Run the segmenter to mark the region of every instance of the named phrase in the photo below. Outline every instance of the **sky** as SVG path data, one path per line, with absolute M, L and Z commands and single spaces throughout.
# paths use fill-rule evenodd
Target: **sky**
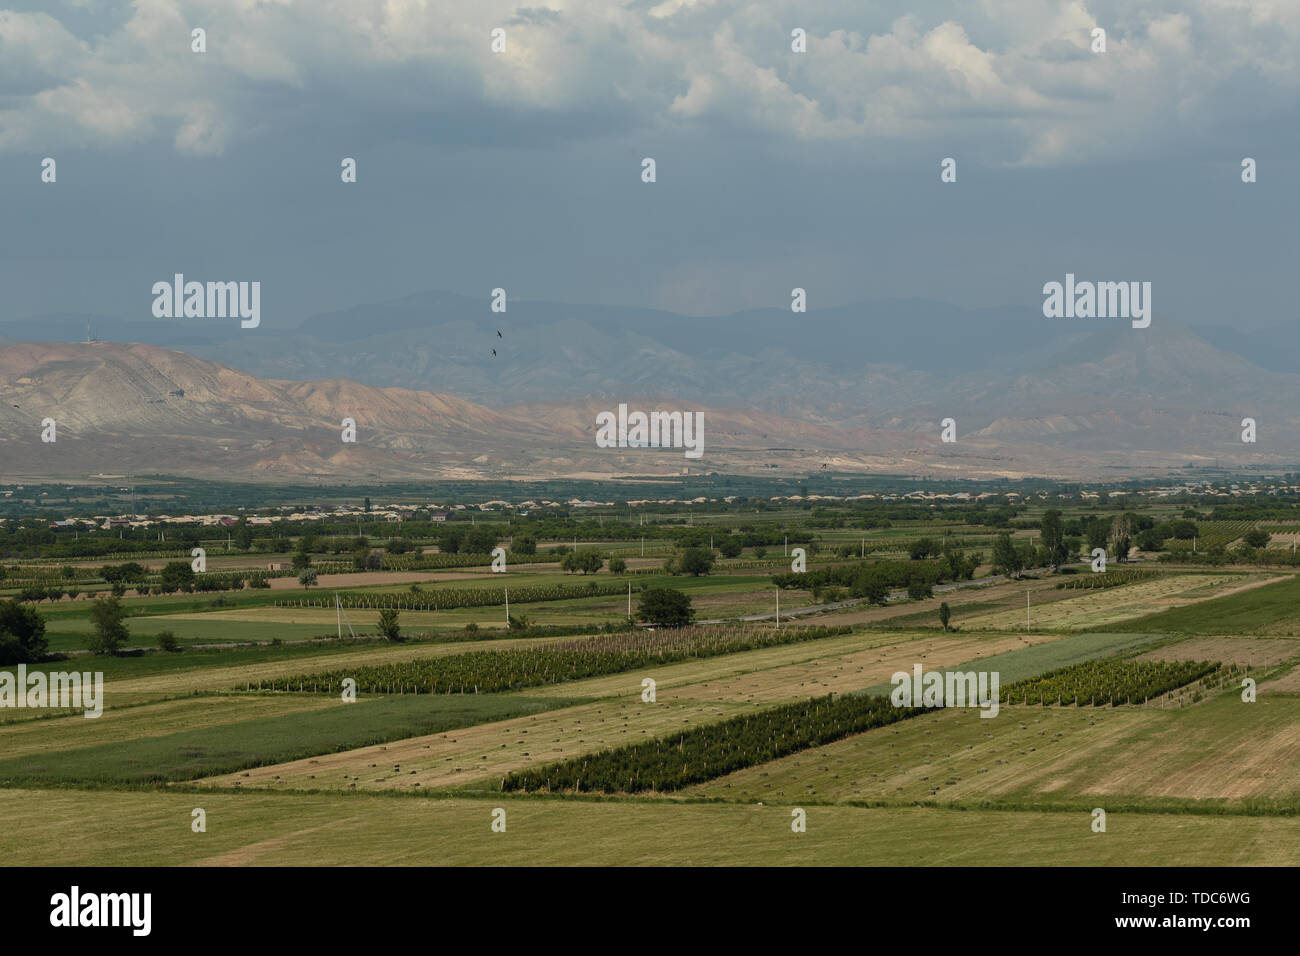
M 0 275 L 0 319 L 69 312 L 149 319 L 153 284 L 181 271 L 188 279 L 261 281 L 263 325 L 289 327 L 311 314 L 438 288 L 487 299 L 496 286 L 517 298 L 643 306 L 702 316 L 789 303 L 793 286 L 807 289 L 809 309 L 883 298 L 928 298 L 970 307 L 1042 304 L 1042 286 L 1074 272 L 1080 279 L 1152 282 L 1155 313 L 1190 323 L 1272 328 L 1296 317 L 1293 284 L 1300 213 L 1300 2 L 1190 0 L 1096 3 L 1013 0 L 917 3 L 580 0 L 524 7 L 492 0 L 109 2 L 19 3 L 0 11 Z M 357 160 L 357 183 L 340 181 L 343 157 Z M 940 182 L 940 161 L 957 160 L 957 182 Z M 1258 182 L 1241 182 L 1242 158 L 1256 159 Z M 41 182 L 43 158 L 56 159 L 57 182 Z M 656 160 L 656 183 L 641 182 L 643 158 Z M 193 28 L 206 30 L 206 53 L 191 51 Z M 1093 27 L 1106 29 L 1106 52 L 1093 53 Z M 806 52 L 792 52 L 793 29 L 806 30 Z M 505 30 L 505 52 L 490 49 L 495 28 Z

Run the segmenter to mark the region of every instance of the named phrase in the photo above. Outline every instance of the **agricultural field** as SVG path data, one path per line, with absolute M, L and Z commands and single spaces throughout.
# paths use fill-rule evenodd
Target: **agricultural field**
M 1074 631 L 1113 626 L 1125 630 L 1145 630 L 1153 609 L 1186 607 L 1210 598 L 1260 586 L 1280 579 L 1275 575 L 1245 575 L 1234 573 L 1211 574 L 1187 573 L 1169 575 L 1104 589 L 1064 589 L 1057 591 L 1053 601 L 1037 608 L 1033 608 L 1033 593 L 1027 615 L 1022 594 L 1021 607 L 962 617 L 964 627 L 986 630 L 1024 630 L 1027 616 L 1031 628 L 1056 631 Z
M 1260 636 L 1300 636 L 1300 577 L 1288 576 L 1260 587 L 1243 590 L 1228 589 L 1209 600 L 1157 612 L 1128 621 L 1126 626 L 1147 630 L 1196 634 L 1242 634 Z
M 185 552 L 138 549 L 93 558 L 4 558 L 6 591 L 44 623 L 47 659 L 24 664 L 29 673 L 102 673 L 102 716 L 88 720 L 80 707 L 0 708 L 0 813 L 35 834 L 75 819 L 93 796 L 101 810 L 82 841 L 55 843 L 56 862 L 242 865 L 359 863 L 890 864 L 892 853 L 932 847 L 927 863 L 1040 864 L 1300 863 L 1300 649 L 1296 568 L 1238 560 L 1208 564 L 1176 547 L 1092 574 L 1082 548 L 1059 568 L 1038 559 L 1044 504 L 1021 508 L 1017 526 L 999 527 L 901 502 L 875 505 L 867 528 L 825 506 L 741 514 L 710 507 L 622 530 L 613 514 L 538 532 L 459 521 L 506 549 L 506 571 L 492 571 L 490 554 L 441 551 L 455 539 L 446 528 L 412 526 L 405 546 L 383 524 L 352 524 L 370 539 L 352 549 L 349 535 L 290 534 L 244 552 L 214 540 L 207 591 L 173 567 Z M 997 708 L 895 705 L 889 694 L 918 668 L 927 674 L 998 674 Z M 103 625 L 91 609 L 112 603 L 112 582 L 125 572 L 139 584 L 115 595 L 124 641 L 102 654 Z M 1257 522 L 1199 521 L 1209 540 L 1233 547 Z M 790 576 L 796 546 L 823 583 L 815 589 Z M 1001 567 L 993 557 L 1001 534 L 1019 550 L 1020 567 Z M 1092 838 L 1090 811 L 1103 806 L 1111 818 L 1104 842 Z M 492 842 L 492 810 L 506 811 L 509 838 Z M 187 829 L 193 807 L 207 810 L 207 834 Z M 0 847 L 21 864 L 25 850 L 0 833 Z M 1243 701 L 1241 679 L 1257 680 L 1256 701 Z M 791 831 L 792 810 L 806 812 L 807 832 Z M 537 550 L 509 560 L 531 533 Z

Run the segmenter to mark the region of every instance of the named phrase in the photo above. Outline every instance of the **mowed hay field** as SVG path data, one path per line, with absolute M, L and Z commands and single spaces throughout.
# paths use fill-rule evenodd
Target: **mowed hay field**
M 1300 576 L 1292 575 L 1261 587 L 1226 594 L 1189 606 L 1177 607 L 1144 616 L 1128 622 L 1127 626 L 1138 630 L 1207 634 L 1266 636 L 1300 636 Z
M 923 801 L 975 805 L 992 801 L 1018 806 L 1097 806 L 1196 801 L 1257 801 L 1292 810 L 1300 807 L 1300 699 L 1287 695 L 1261 696 L 1256 703 L 1245 703 L 1234 690 L 1181 709 L 1126 707 L 1002 707 L 997 717 L 983 719 L 975 709 L 942 710 L 755 767 L 685 790 L 682 795 L 768 802 L 802 800 L 822 802 Z
M 120 668 L 105 676 L 105 693 L 111 707 L 182 695 L 236 690 L 284 676 L 320 673 L 358 665 L 416 660 L 477 650 L 502 650 L 575 638 L 513 638 L 445 643 L 344 645 L 308 647 L 290 655 L 267 652 L 268 660 L 251 660 L 245 663 L 224 664 L 222 655 L 210 655 L 208 666 L 183 666 L 195 659 L 178 657 L 165 662 L 175 666 L 137 677 L 130 676 L 131 669 Z M 50 669 L 59 670 L 63 665 L 51 665 Z
M 1156 610 L 1183 606 L 1279 580 L 1277 575 L 1208 574 L 1170 574 L 1153 580 L 1102 589 L 1059 590 L 1054 593 L 1066 596 L 1034 608 L 1030 597 L 1029 619 L 1031 628 L 1042 630 L 1064 630 L 1099 629 L 1124 622 L 1126 630 L 1153 630 L 1138 621 Z M 1020 607 L 962 616 L 962 626 L 968 629 L 997 630 L 1024 630 L 1027 615 L 1022 593 Z
M 791 832 L 791 803 L 767 806 L 504 798 L 485 800 L 326 795 L 46 791 L 0 789 L 0 853 L 12 865 L 106 866 L 111 865 L 328 865 L 661 865 L 917 866 L 1070 865 L 1295 865 L 1300 862 L 1300 821 L 1295 818 L 1111 812 L 1105 834 L 1092 833 L 1089 812 L 958 811 L 924 808 L 807 807 L 807 832 Z M 199 806 L 207 812 L 207 833 L 191 832 L 191 810 Z M 506 832 L 491 832 L 491 813 L 498 806 L 506 813 Z
M 1238 664 L 1252 668 L 1266 668 L 1300 658 L 1300 640 L 1241 637 L 1192 637 L 1149 651 L 1138 656 L 1138 660 L 1197 661 L 1218 661 Z
M 672 642 L 704 652 L 691 632 L 646 634 L 625 629 L 626 593 L 515 603 L 509 609 L 536 627 L 565 624 L 567 634 L 543 637 L 506 636 L 504 605 L 399 612 L 407 642 L 293 639 L 335 633 L 334 607 L 273 606 L 270 601 L 330 601 L 321 588 L 128 598 L 133 650 L 167 627 L 187 641 L 281 640 L 285 643 L 52 662 L 47 668 L 104 671 L 105 714 L 0 711 L 0 846 L 9 861 L 158 865 L 529 864 L 1279 864 L 1300 864 L 1300 667 L 1299 585 L 1290 570 L 1143 563 L 1155 576 L 1103 590 L 1057 588 L 1059 582 L 1089 580 L 1088 572 L 942 583 L 931 599 L 908 599 L 893 577 L 886 605 L 860 605 L 781 624 L 783 638 L 810 624 L 853 629 L 772 646 L 776 622 L 724 626 L 748 635 L 714 656 L 681 658 Z M 1244 704 L 1237 686 L 1163 695 L 1144 707 L 1004 706 L 991 720 L 975 709 L 900 715 L 872 700 L 899 671 L 997 671 L 1002 685 L 1110 657 L 1166 662 L 1208 660 L 1247 666 L 1260 682 L 1258 701 Z M 678 776 L 641 778 L 683 790 L 592 795 L 590 776 L 560 794 L 503 792 L 506 777 L 652 741 Z M 668 586 L 689 595 L 698 618 L 729 618 L 774 610 L 773 564 L 746 557 L 703 576 L 632 575 L 633 587 Z M 335 582 L 354 603 L 419 600 L 403 575 L 375 571 Z M 612 575 L 563 575 L 552 565 L 510 570 L 508 586 L 611 584 Z M 422 573 L 426 594 L 497 585 L 502 579 L 483 569 Z M 52 604 L 45 610 L 68 650 L 90 633 L 85 611 Z M 316 688 L 315 676 L 357 674 L 366 688 L 352 704 Z M 882 529 L 899 561 L 920 527 L 935 535 L 961 524 L 936 522 Z M 441 687 L 530 686 L 495 693 L 411 694 L 447 674 L 464 679 Z M 382 668 L 483 652 L 514 655 L 508 663 L 475 657 L 439 668 Z M 374 606 L 346 610 L 359 635 L 377 630 Z M 781 592 L 782 612 L 814 603 L 811 589 Z M 827 713 L 885 715 L 880 722 L 817 723 Z M 1092 833 L 1091 809 L 1109 812 L 1107 833 Z M 949 602 L 956 631 L 939 628 L 939 602 Z M 808 832 L 791 832 L 793 808 L 807 810 Z M 207 834 L 189 829 L 195 807 L 207 811 Z M 507 832 L 492 833 L 492 810 L 507 810 Z M 766 739 L 786 741 L 775 760 Z M 667 549 L 644 562 L 661 566 Z
M 406 789 L 471 785 L 492 786 L 509 772 L 721 720 L 755 707 L 826 694 L 826 685 L 840 692 L 859 690 L 923 659 L 943 667 L 1026 644 L 1021 639 L 994 635 L 992 639 L 963 635 L 917 637 L 852 634 L 534 688 L 517 694 L 522 699 L 557 695 L 600 700 L 560 710 L 437 735 L 251 769 L 202 781 L 203 785 L 305 789 Z M 642 702 L 642 682 L 647 676 L 656 681 L 656 702 Z

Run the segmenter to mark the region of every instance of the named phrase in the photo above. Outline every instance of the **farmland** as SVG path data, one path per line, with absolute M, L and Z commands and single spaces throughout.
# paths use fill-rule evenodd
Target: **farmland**
M 891 848 L 933 846 L 933 863 L 1300 863 L 1300 709 L 1297 568 L 1240 543 L 1262 520 L 1198 520 L 1194 551 L 1179 539 L 1093 574 L 1081 534 L 1060 567 L 1037 552 L 1046 502 L 1021 503 L 997 514 L 946 505 L 940 514 L 900 501 L 870 506 L 741 508 L 719 502 L 642 517 L 613 512 L 579 520 L 555 514 L 446 523 L 351 521 L 335 532 L 291 526 L 246 549 L 207 539 L 212 580 L 178 571 L 184 548 L 3 558 L 5 594 L 44 622 L 47 659 L 26 664 L 31 672 L 102 672 L 104 714 L 88 720 L 78 708 L 0 709 L 0 807 L 33 833 L 75 817 L 92 797 L 110 810 L 55 862 L 235 865 L 309 863 L 890 863 Z M 897 707 L 888 699 L 896 673 L 998 673 L 1001 709 L 990 720 L 976 707 Z M 115 600 L 125 640 L 105 654 L 92 608 Z M 1101 805 L 1112 816 L 1105 842 L 1090 839 L 1090 811 Z M 510 819 L 508 837 L 491 843 L 490 812 L 501 807 Z M 1098 511 L 1074 504 L 1062 516 L 1085 531 Z M 209 832 L 193 835 L 184 824 L 194 806 L 208 811 Z M 1180 511 L 1152 507 L 1152 526 L 1173 528 Z M 791 809 L 807 810 L 807 832 L 791 832 Z M 479 552 L 443 551 L 472 534 Z M 1243 699 L 1243 677 L 1257 681 L 1257 700 Z M 504 570 L 492 570 L 492 546 L 505 552 Z M 162 836 L 160 825 L 176 817 L 181 832 Z M 804 548 L 808 578 L 791 566 Z M 690 612 L 670 625 L 654 616 Z

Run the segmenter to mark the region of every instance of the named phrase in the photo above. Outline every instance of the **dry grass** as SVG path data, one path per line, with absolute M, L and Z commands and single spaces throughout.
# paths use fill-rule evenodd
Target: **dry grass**
M 1138 655 L 1137 660 L 1188 661 L 1220 661 L 1226 664 L 1231 663 L 1257 668 L 1269 667 L 1300 656 L 1300 640 L 1275 638 L 1225 637 L 1204 637 L 1189 639 Z

